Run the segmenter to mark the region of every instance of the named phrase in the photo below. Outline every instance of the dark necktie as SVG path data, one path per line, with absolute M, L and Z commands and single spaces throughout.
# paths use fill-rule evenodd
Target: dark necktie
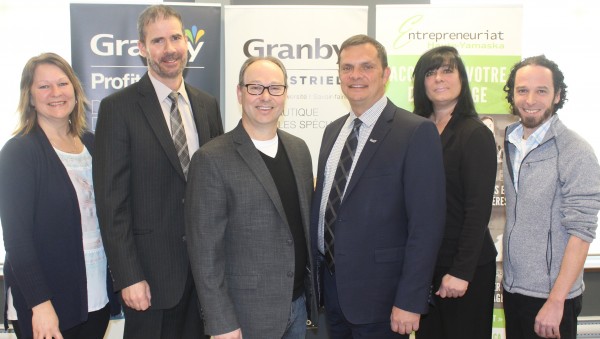
M 171 132 L 175 147 L 185 176 L 187 177 L 188 170 L 190 162 L 190 158 L 189 153 L 185 131 L 182 121 L 181 115 L 178 106 L 178 92 L 173 92 L 168 96 L 172 102 L 170 113 Z
M 353 129 L 346 139 L 334 177 L 330 193 L 328 199 L 324 219 L 324 241 L 325 259 L 327 266 L 332 273 L 334 272 L 334 226 L 347 182 L 353 162 L 357 146 L 359 134 L 359 129 L 362 123 L 357 117 L 354 121 Z

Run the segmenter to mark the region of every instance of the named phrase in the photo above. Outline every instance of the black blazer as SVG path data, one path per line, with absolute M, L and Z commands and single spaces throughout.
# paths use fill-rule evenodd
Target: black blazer
M 492 206 L 497 166 L 496 145 L 492 132 L 476 117 L 461 117 L 453 116 L 441 134 L 446 180 L 446 223 L 443 242 L 439 252 L 437 265 L 449 268 L 448 274 L 470 282 L 477 266 L 495 260 L 497 253 L 488 227 Z
M 25 336 L 32 336 L 32 307 L 50 299 L 59 319 L 60 329 L 67 329 L 86 321 L 88 313 L 86 273 L 83 248 L 80 210 L 76 192 L 65 168 L 40 126 L 35 126 L 31 132 L 26 135 L 17 136 L 8 141 L 0 153 L 0 210 L 6 255 L 4 266 L 5 290 L 11 289 L 14 304 L 22 331 Z M 120 313 L 120 309 L 108 275 L 107 287 L 112 314 Z M 89 152 L 93 154 L 93 134 L 85 133 L 82 140 Z
M 443 232 L 445 209 L 445 188 L 441 145 L 438 133 L 432 122 L 395 106 L 389 99 L 387 104 L 376 123 L 355 166 L 335 223 L 335 245 L 336 279 L 339 304 L 349 322 L 361 324 L 389 321 L 393 306 L 416 313 L 426 313 L 428 309 L 428 298 L 437 255 Z M 318 164 L 316 190 L 311 212 L 311 235 L 313 253 L 317 253 L 318 225 L 320 201 L 330 193 L 323 191 L 325 165 L 337 137 L 348 115 L 346 115 L 327 126 L 323 137 Z
M 101 231 L 116 291 L 143 280 L 147 281 L 151 289 L 153 309 L 164 309 L 173 307 L 181 299 L 189 269 L 184 226 L 184 201 L 186 180 L 159 102 L 149 76 L 145 74 L 138 82 L 103 99 L 99 108 L 96 132 L 96 146 L 93 169 L 96 199 Z M 186 90 L 190 100 L 200 145 L 223 133 L 220 112 L 215 98 L 186 84 Z

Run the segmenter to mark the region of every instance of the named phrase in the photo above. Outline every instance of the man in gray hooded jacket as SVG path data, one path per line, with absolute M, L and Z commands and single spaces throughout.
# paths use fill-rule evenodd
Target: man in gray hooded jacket
M 503 238 L 503 283 L 507 338 L 576 338 L 577 318 L 581 310 L 583 287 L 583 267 L 590 244 L 594 239 L 600 205 L 600 167 L 591 146 L 578 135 L 564 126 L 556 113 L 563 105 L 566 99 L 566 87 L 563 75 L 556 64 L 542 55 L 528 58 L 515 65 L 504 88 L 513 114 L 520 116 L 520 121 L 506 128 L 504 174 L 506 198 L 506 225 Z

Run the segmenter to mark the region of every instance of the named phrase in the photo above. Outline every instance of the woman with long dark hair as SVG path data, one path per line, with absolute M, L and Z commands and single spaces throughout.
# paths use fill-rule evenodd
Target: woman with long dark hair
M 491 338 L 492 328 L 493 298 L 495 284 L 496 252 L 488 227 L 491 212 L 496 172 L 496 149 L 492 132 L 479 120 L 473 101 L 464 64 L 455 48 L 446 45 L 430 50 L 420 57 L 413 72 L 415 114 L 431 119 L 437 126 L 442 143 L 446 181 L 446 220 L 444 237 L 439 253 L 432 285 L 432 300 L 429 313 L 421 318 L 417 339 L 474 339 Z

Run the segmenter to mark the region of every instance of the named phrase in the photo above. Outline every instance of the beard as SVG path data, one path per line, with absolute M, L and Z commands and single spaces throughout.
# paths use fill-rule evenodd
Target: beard
M 166 78 L 170 79 L 179 77 L 182 73 L 187 63 L 187 53 L 182 55 L 178 53 L 172 53 L 162 56 L 158 63 L 151 58 L 147 58 L 147 62 L 149 67 L 161 78 Z M 170 61 L 173 60 L 180 60 L 181 62 L 179 68 L 170 71 L 163 68 L 160 63 L 164 61 Z
M 538 127 L 548 120 L 552 116 L 554 112 L 554 104 L 552 104 L 551 107 L 546 110 L 543 115 L 539 117 L 535 117 L 529 116 L 523 117 L 517 107 L 513 108 L 515 115 L 519 116 L 522 124 L 525 128 L 534 129 Z

